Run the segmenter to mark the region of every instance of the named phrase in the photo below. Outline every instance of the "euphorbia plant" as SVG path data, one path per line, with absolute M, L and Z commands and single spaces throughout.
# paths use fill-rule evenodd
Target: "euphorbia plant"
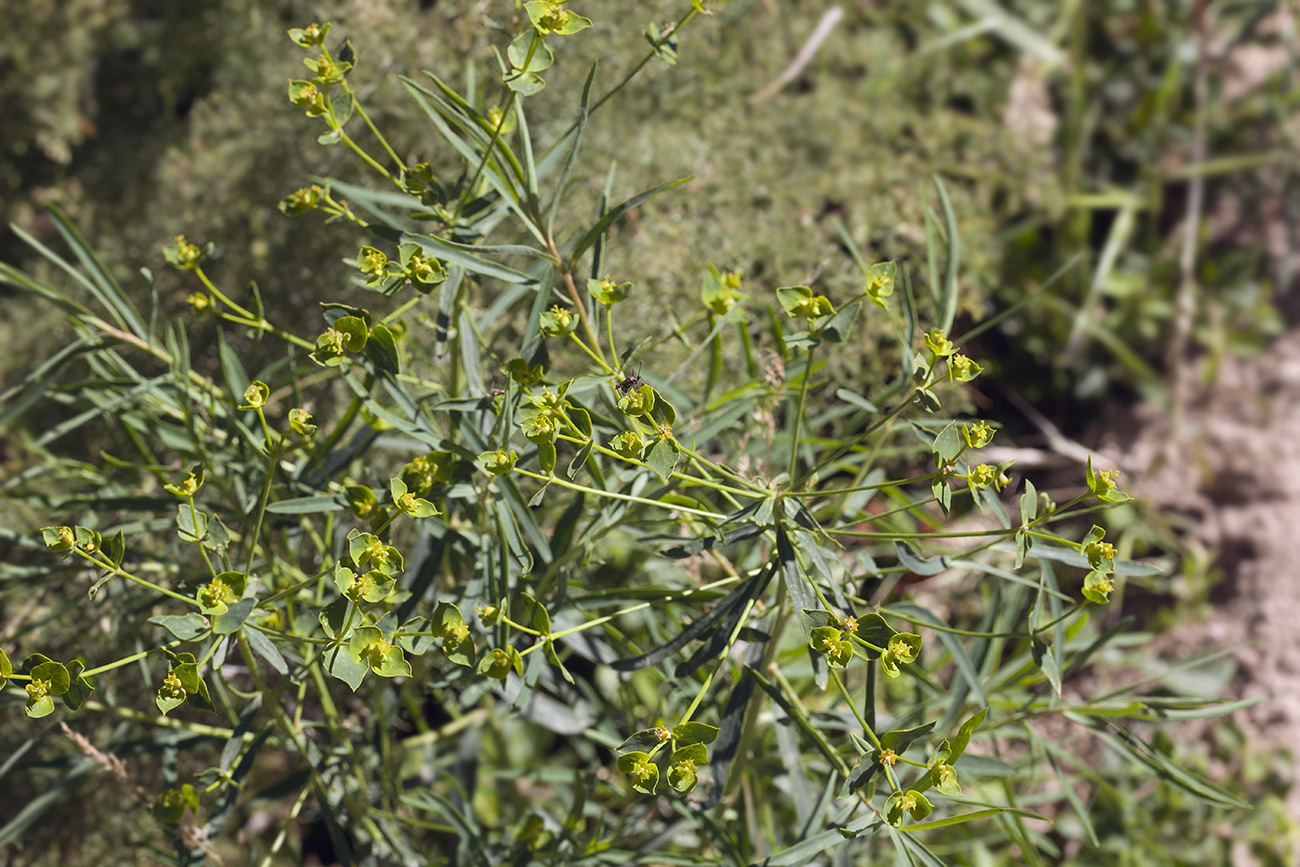
M 97 379 L 79 398 L 109 408 L 138 455 L 111 460 L 114 484 L 167 492 L 170 540 L 159 542 L 94 498 L 86 523 L 43 528 L 43 545 L 91 583 L 91 597 L 142 628 L 147 647 L 90 669 L 30 654 L 16 672 L 0 652 L 0 676 L 28 689 L 27 714 L 110 709 L 92 697 L 97 681 L 132 663 L 151 673 L 158 714 L 224 744 L 218 768 L 196 756 L 187 769 L 205 789 L 169 787 L 154 812 L 173 830 L 179 863 L 204 857 L 174 824 L 194 805 L 207 838 L 222 832 L 262 751 L 279 750 L 294 817 L 311 801 L 351 860 L 420 863 L 420 852 L 468 850 L 476 864 L 632 860 L 648 840 L 676 860 L 689 850 L 736 863 L 776 851 L 775 864 L 801 863 L 832 846 L 885 847 L 937 863 L 922 834 L 996 816 L 1027 817 L 1004 760 L 961 761 L 989 733 L 1026 742 L 1023 767 L 1060 766 L 1032 724 L 1061 714 L 1090 730 L 1106 717 L 1146 718 L 1157 702 L 1110 713 L 1110 698 L 1067 698 L 1061 687 L 1114 634 L 1092 634 L 1088 619 L 1123 577 L 1157 570 L 1122 558 L 1098 526 L 1075 542 L 1075 519 L 1123 499 L 1113 475 L 1087 468 L 1087 488 L 1059 507 L 1026 482 L 1015 521 L 1000 498 L 1014 468 L 977 462 L 997 429 L 990 419 L 953 418 L 945 402 L 983 371 L 956 333 L 958 246 L 947 247 L 949 281 L 932 274 L 934 326 L 925 332 L 907 266 L 861 260 L 862 285 L 847 298 L 806 286 L 744 286 L 739 272 L 710 268 L 690 306 L 648 329 L 634 279 L 607 271 L 609 230 L 627 213 L 677 180 L 584 215 L 567 202 L 591 115 L 630 81 L 631 73 L 600 96 L 595 68 L 579 91 L 573 126 L 549 144 L 529 133 L 528 105 L 563 44 L 591 26 L 572 3 L 526 2 L 498 47 L 496 79 L 463 93 L 435 75 L 400 80 L 461 168 L 448 176 L 397 151 L 367 114 L 353 81 L 363 60 L 350 41 L 331 45 L 329 24 L 290 30 L 312 76 L 289 83 L 289 101 L 322 127 L 321 144 L 348 148 L 376 174 L 379 190 L 322 178 L 281 200 L 281 212 L 352 222 L 359 244 L 343 265 L 376 299 L 365 308 L 322 297 L 320 325 L 268 322 L 257 294 L 240 301 L 216 285 L 203 266 L 209 250 L 178 236 L 163 255 L 195 281 L 194 310 L 285 351 L 252 379 L 222 333 L 217 348 L 223 383 L 191 370 L 183 328 L 154 329 L 61 216 L 57 223 L 87 268 L 100 310 L 4 265 L 0 278 L 57 302 L 97 342 L 84 352 Z M 895 337 L 902 368 L 891 381 L 836 390 L 823 377 L 826 359 L 882 332 Z M 966 575 L 977 622 L 957 625 L 907 599 L 900 577 Z M 675 62 L 688 26 L 708 7 L 696 0 L 673 25 L 647 29 L 651 59 Z M 661 794 L 675 800 L 641 826 L 622 824 L 628 802 Z M 333 384 L 349 396 L 346 406 L 318 416 L 306 408 Z M 680 816 L 699 830 L 695 845 L 678 842 L 664 816 Z M 566 798 L 521 798 L 510 780 L 559 789 Z M 979 528 L 940 530 L 953 511 L 983 513 Z M 1183 780 L 1200 798 L 1234 802 L 1207 782 Z M 430 335 L 415 328 L 421 310 L 437 318 Z

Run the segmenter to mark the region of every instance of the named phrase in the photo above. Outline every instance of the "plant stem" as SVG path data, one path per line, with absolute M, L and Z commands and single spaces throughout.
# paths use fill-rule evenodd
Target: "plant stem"
M 878 751 L 882 749 L 880 741 L 861 713 L 836 670 L 828 667 L 829 674 L 854 715 L 862 726 L 866 738 Z
M 606 336 L 615 370 L 622 371 L 622 367 L 614 339 L 612 328 L 612 315 L 613 305 L 605 305 L 605 314 Z
M 135 583 L 169 597 L 196 607 L 201 607 L 198 601 L 161 586 L 155 584 L 132 574 L 106 561 L 102 561 L 79 549 L 74 549 L 81 556 L 99 568 L 106 570 L 115 575 L 123 577 Z
M 178 646 L 184 642 L 178 639 L 167 644 L 161 646 L 138 652 L 132 655 L 104 665 L 81 672 L 81 677 L 88 677 L 112 670 L 143 658 L 151 654 Z
M 310 351 L 315 349 L 315 344 L 277 327 L 264 318 L 246 317 L 223 312 L 219 315 L 227 321 L 269 332 L 293 344 Z
M 557 475 L 549 476 L 532 472 L 516 467 L 514 472 L 549 483 L 552 483 L 571 490 L 594 494 L 600 497 L 624 500 L 664 509 L 716 519 L 725 519 L 725 515 L 652 499 L 592 488 L 569 481 Z
M 350 87 L 345 77 L 341 83 L 342 88 L 351 99 L 353 106 L 366 125 L 375 136 L 394 163 L 400 168 L 404 168 L 404 163 L 397 155 L 385 137 L 372 121 L 355 93 Z M 390 178 L 400 186 L 399 179 L 389 174 Z
M 668 594 L 652 602 L 640 603 L 560 631 L 552 633 L 549 637 L 552 641 L 610 622 L 628 614 L 687 598 L 697 593 L 703 592 L 740 581 L 740 576 L 731 576 L 711 583 L 672 594 Z M 521 652 L 521 656 L 525 656 L 542 645 L 536 644 Z M 408 635 L 416 635 L 424 633 L 404 633 Z
M 614 371 L 603 358 L 598 355 L 574 333 L 570 332 L 569 336 L 579 347 L 608 373 L 613 373 Z
M 200 265 L 196 264 L 191 267 L 200 280 L 211 293 L 229 307 L 248 320 L 255 320 L 260 319 L 252 313 L 226 296 L 221 290 L 216 287 L 208 277 Z
M 266 508 L 273 482 L 278 455 L 278 449 L 272 446 L 269 429 L 267 429 L 265 418 L 260 406 L 257 411 L 259 417 L 262 421 L 267 440 L 267 445 L 269 457 L 267 471 L 254 528 L 248 539 L 249 546 L 247 559 L 244 571 L 246 575 L 251 571 L 266 511 Z
M 719 664 L 709 674 L 705 679 L 691 704 L 680 720 L 680 724 L 688 723 L 708 692 L 717 673 L 729 663 L 729 655 L 741 631 L 745 626 L 756 602 L 756 599 L 750 599 L 743 614 L 739 619 L 722 652 Z
M 788 473 L 792 482 L 796 471 L 808 390 L 812 372 L 813 354 L 813 348 L 811 347 L 805 350 L 805 366 L 802 377 L 793 429 Z

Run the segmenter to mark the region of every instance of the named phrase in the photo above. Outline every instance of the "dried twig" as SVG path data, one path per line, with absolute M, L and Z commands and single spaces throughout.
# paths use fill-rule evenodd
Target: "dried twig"
M 97 749 L 85 736 L 75 732 L 64 722 L 60 722 L 60 727 L 64 735 L 69 738 L 85 758 L 97 765 L 112 778 L 123 792 L 148 803 L 149 799 L 143 788 L 131 781 L 127 773 L 125 765 L 116 755 L 106 754 Z
M 1168 386 L 1170 403 L 1171 445 L 1183 434 L 1187 377 L 1184 358 L 1195 314 L 1197 288 L 1195 271 L 1198 238 L 1204 204 L 1204 176 L 1194 170 L 1189 180 L 1188 198 L 1179 263 L 1181 278 L 1175 301 L 1174 316 L 1167 349 Z M 1194 84 L 1195 114 L 1190 159 L 1192 169 L 1203 164 L 1206 158 L 1206 125 L 1208 78 L 1206 0 L 1197 0 L 1194 13 L 1197 44 L 1197 56 Z
M 61 731 L 75 745 L 85 758 L 98 766 L 114 780 L 122 792 L 133 797 L 146 805 L 152 801 L 145 789 L 131 780 L 121 759 L 115 755 L 102 752 L 83 735 L 73 731 L 65 722 L 60 722 Z M 178 824 L 182 843 L 191 849 L 202 848 L 219 867 L 224 862 L 213 848 L 206 829 L 196 824 L 192 817 L 187 816 Z
M 755 103 L 771 97 L 796 78 L 810 61 L 844 15 L 840 6 L 832 6 L 822 16 L 816 27 L 792 62 L 780 76 L 750 96 L 748 101 Z
M 1010 389 L 1005 393 L 1009 400 L 1014 403 L 1022 414 L 1039 429 L 1047 441 L 1048 451 L 1083 466 L 1091 459 L 1096 466 L 1108 467 L 1115 462 L 1068 438 L 1048 419 L 1015 391 Z M 1047 456 L 1040 455 L 1041 460 Z

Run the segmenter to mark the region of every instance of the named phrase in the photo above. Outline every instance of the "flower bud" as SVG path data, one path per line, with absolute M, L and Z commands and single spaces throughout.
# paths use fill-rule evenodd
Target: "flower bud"
M 238 408 L 242 410 L 255 410 L 260 409 L 265 406 L 269 397 L 269 387 L 264 383 L 259 381 L 255 381 L 246 388 L 243 397 L 246 404 Z
M 384 252 L 371 246 L 362 246 L 356 258 L 357 268 L 364 274 L 371 276 L 381 275 L 385 273 L 388 259 Z
M 521 423 L 521 427 L 526 438 L 535 443 L 544 441 L 554 442 L 558 434 L 558 425 L 554 419 L 545 415 L 538 415 L 524 419 Z
M 57 552 L 65 552 L 72 549 L 75 539 L 73 529 L 68 526 L 42 528 L 43 543 L 52 551 Z
M 178 269 L 192 269 L 198 265 L 204 256 L 206 251 L 191 243 L 182 235 L 176 235 L 172 243 L 163 249 L 164 257 L 168 264 Z
M 946 332 L 937 328 L 933 328 L 925 336 L 924 340 L 926 347 L 938 357 L 942 357 L 949 356 L 956 352 L 956 347 L 947 337 Z
M 540 316 L 540 324 L 542 332 L 548 336 L 559 337 L 567 335 L 572 329 L 575 323 L 573 313 L 555 304 L 550 310 L 543 312 Z
M 290 80 L 288 90 L 289 98 L 291 103 L 294 107 L 305 111 L 307 117 L 318 117 L 327 111 L 325 96 L 314 82 L 299 80 Z
M 213 308 L 214 304 L 212 297 L 205 293 L 200 293 L 196 292 L 189 295 L 185 300 L 194 310 L 197 315 L 202 316 L 211 312 Z
M 628 392 L 618 399 L 618 406 L 626 414 L 633 417 L 643 416 L 649 413 L 653 409 L 655 401 L 655 392 L 651 386 L 644 384 L 639 388 Z
M 638 457 L 644 448 L 645 442 L 639 433 L 633 430 L 627 430 L 616 436 L 610 443 L 610 447 L 622 457 L 632 459 Z
M 611 306 L 629 297 L 633 286 L 631 282 L 616 284 L 608 274 L 603 280 L 599 281 L 591 279 L 587 280 L 587 288 L 590 294 L 601 303 L 607 306 Z
M 313 418 L 312 414 L 301 408 L 292 408 L 288 414 L 288 419 L 292 430 L 299 435 L 305 438 L 312 436 L 317 431 L 318 426 L 311 423 Z
M 324 191 L 318 184 L 310 187 L 298 189 L 280 201 L 277 207 L 284 214 L 290 216 L 300 215 L 318 207 L 324 196 Z
M 331 26 L 328 22 L 323 25 L 313 23 L 304 28 L 294 28 L 287 31 L 290 39 L 296 44 L 304 48 L 309 48 L 322 45 Z
M 983 372 L 983 367 L 962 354 L 954 354 L 949 360 L 949 368 L 948 372 L 950 379 L 960 382 L 970 382 Z
M 512 471 L 517 461 L 517 453 L 513 450 L 508 451 L 501 449 L 485 452 L 479 455 L 479 461 L 484 471 L 490 475 L 495 476 L 505 475 Z
M 992 439 L 995 432 L 986 421 L 979 421 L 973 425 L 963 424 L 962 429 L 963 436 L 969 448 L 978 449 L 988 444 Z

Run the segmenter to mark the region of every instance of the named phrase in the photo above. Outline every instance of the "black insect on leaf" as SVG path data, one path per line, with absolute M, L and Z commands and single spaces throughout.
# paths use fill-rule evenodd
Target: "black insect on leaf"
M 637 389 L 644 382 L 640 374 L 641 367 L 639 366 L 637 372 L 626 377 L 615 386 L 618 391 L 622 393 Z

